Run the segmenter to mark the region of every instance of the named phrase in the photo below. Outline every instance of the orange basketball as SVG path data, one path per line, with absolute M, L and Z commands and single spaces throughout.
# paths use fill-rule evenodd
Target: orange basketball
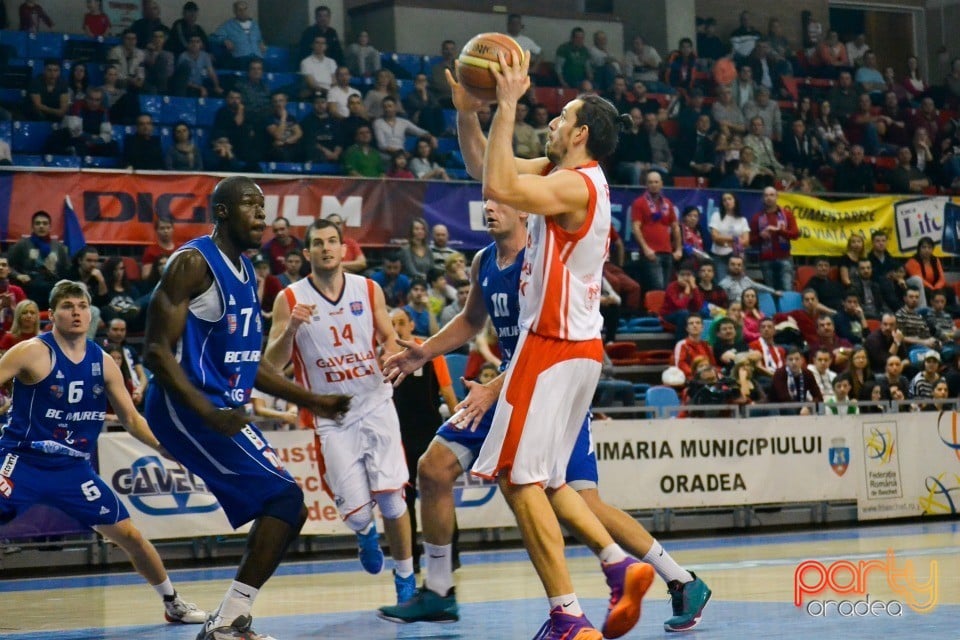
M 507 64 L 513 64 L 514 56 L 518 56 L 522 61 L 524 52 L 515 40 L 508 35 L 500 33 L 483 33 L 472 38 L 463 48 L 459 56 L 459 82 L 473 95 L 482 100 L 489 101 L 496 101 L 496 81 L 490 70 L 492 68 L 499 70 L 498 52 L 502 52 Z

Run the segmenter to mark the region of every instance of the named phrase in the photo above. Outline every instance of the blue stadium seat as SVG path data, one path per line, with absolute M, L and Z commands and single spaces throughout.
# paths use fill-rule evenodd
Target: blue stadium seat
M 90 168 L 102 168 L 106 169 L 111 168 L 120 168 L 120 159 L 113 157 L 107 157 L 85 156 L 83 159 L 83 167 Z
M 28 34 L 25 32 L 10 30 L 0 31 L 0 45 L 4 45 L 12 48 L 15 52 L 16 57 L 28 57 Z
M 464 374 L 466 368 L 468 357 L 462 354 L 451 353 L 444 356 L 446 361 L 452 382 L 455 394 L 458 400 L 463 400 L 466 396 L 466 390 L 464 385 L 461 381 L 461 378 Z M 451 413 L 454 407 L 450 407 Z
M 423 66 L 423 56 L 416 54 L 392 53 L 382 53 L 382 61 L 388 61 L 392 63 L 397 70 L 393 72 L 399 76 L 401 71 L 406 73 L 408 77 L 402 79 L 411 79 L 417 74 L 422 72 Z
M 69 168 L 80 168 L 81 164 L 81 158 L 77 156 L 55 155 L 44 155 L 44 166 L 50 167 Z
M 59 33 L 41 32 L 28 34 L 27 45 L 27 51 L 28 57 L 37 58 L 55 58 L 59 60 L 63 58 L 64 46 L 66 35 Z
M 758 294 L 758 305 L 761 312 L 768 317 L 773 317 L 777 311 L 775 300 L 770 292 L 760 291 Z
M 286 72 L 291 70 L 290 61 L 290 52 L 288 48 L 276 46 L 269 46 L 264 54 L 263 60 L 265 72 Z
M 15 153 L 34 154 L 40 152 L 54 128 L 53 123 L 40 121 L 17 121 L 13 123 L 13 134 L 12 151 Z M 34 166 L 42 166 L 42 161 L 40 165 L 31 165 Z
M 413 80 L 397 80 L 399 96 L 402 101 L 404 99 L 413 92 L 414 88 L 414 84 Z
M 634 383 L 633 385 L 635 401 L 639 403 L 645 403 L 647 393 L 651 387 L 651 384 L 641 383 Z
M 113 140 L 117 142 L 119 150 L 122 154 L 125 137 L 129 131 L 128 128 L 123 125 L 114 124 L 112 125 L 113 137 L 112 135 Z
M 472 179 L 465 169 L 447 168 L 446 172 L 450 177 L 451 179 L 460 180 L 470 180 Z
M 423 56 L 423 68 L 425 73 L 429 73 L 433 66 L 442 62 L 444 57 L 438 55 L 432 56 L 426 55 L 428 56 Z
M 12 154 L 12 162 L 14 166 L 23 167 L 44 167 L 43 155 L 29 154 L 31 155 L 23 154 Z
M 674 388 L 658 385 L 649 388 L 646 393 L 645 402 L 646 406 L 657 408 L 657 413 L 653 418 L 667 418 L 676 417 L 677 411 L 666 411 L 666 407 L 677 407 L 680 403 L 679 398 Z
M 409 135 L 405 137 L 404 148 L 407 152 L 412 154 L 416 147 L 418 141 L 418 137 Z
M 269 73 L 265 74 L 265 79 L 267 84 L 271 91 L 277 91 L 292 86 L 299 86 L 300 81 L 300 77 L 298 73 L 286 72 L 277 72 L 275 73 Z
M 295 102 L 288 104 L 288 110 L 292 111 L 298 122 L 313 112 L 313 106 L 311 102 Z
M 22 103 L 26 97 L 26 93 L 24 89 L 8 88 L 0 88 L 0 104 L 10 104 L 10 105 Z
M 65 34 L 65 40 L 63 54 L 65 58 L 75 62 L 81 62 L 89 64 L 97 64 L 105 62 L 107 53 L 111 45 L 107 45 L 102 38 L 94 38 L 79 34 Z
M 342 169 L 340 165 L 335 163 L 312 163 L 308 162 L 304 164 L 305 172 L 316 175 L 339 175 L 342 173 Z
M 0 121 L 0 139 L 7 143 L 12 145 L 12 122 L 8 121 Z
M 190 97 L 176 97 L 164 96 L 162 100 L 160 119 L 161 124 L 172 125 L 180 121 L 185 121 L 188 125 L 195 126 L 197 121 L 197 99 Z
M 198 126 L 209 127 L 213 125 L 216 113 L 221 107 L 225 105 L 225 100 L 220 98 L 199 98 L 196 102 L 196 123 Z
M 304 173 L 304 166 L 302 163 L 282 162 L 261 162 L 259 164 L 262 172 L 267 173 L 301 174 Z
M 779 311 L 785 313 L 803 308 L 802 301 L 802 295 L 800 292 L 790 291 L 783 291 L 779 301 Z
M 459 141 L 455 138 L 450 138 L 442 137 L 437 140 L 438 145 L 437 152 L 444 154 L 448 154 L 454 152 L 454 151 L 459 152 Z M 461 164 L 462 162 L 462 156 L 461 158 Z
M 444 127 L 445 133 L 449 133 L 455 135 L 457 131 L 456 118 L 456 110 L 452 109 L 444 109 L 443 111 Z
M 159 130 L 159 137 L 164 155 L 173 146 L 173 138 L 172 127 L 163 126 Z
M 89 82 L 89 86 L 100 86 L 103 84 L 105 73 L 105 69 L 103 64 L 92 62 L 86 63 L 87 75 Z
M 462 154 L 458 148 L 449 152 L 446 164 L 446 168 L 459 169 L 465 169 L 465 163 Z
M 157 95 L 147 95 L 143 94 L 139 96 L 139 104 L 141 113 L 149 114 L 155 122 L 160 122 L 164 99 L 163 96 Z

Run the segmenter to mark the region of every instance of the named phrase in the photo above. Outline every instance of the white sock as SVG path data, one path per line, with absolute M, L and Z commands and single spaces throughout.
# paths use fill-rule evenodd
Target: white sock
M 426 587 L 440 596 L 445 596 L 454 585 L 452 569 L 452 544 L 442 545 L 435 545 L 424 542 L 424 553 L 426 557 L 426 567 L 427 577 L 425 581 Z
M 618 544 L 614 543 L 606 547 L 600 552 L 599 557 L 600 561 L 606 564 L 614 564 L 623 560 L 628 556 Z
M 362 530 L 356 533 L 359 535 L 367 535 L 371 530 L 374 527 L 375 523 L 371 522 Z
M 394 566 L 397 576 L 404 578 L 414 574 L 413 561 L 412 555 L 411 557 L 401 560 L 394 559 Z
M 652 565 L 660 577 L 666 582 L 678 581 L 682 584 L 692 581 L 693 577 L 690 573 L 678 565 L 674 559 L 664 550 L 658 541 L 654 540 L 650 550 L 642 559 L 644 561 Z
M 171 581 L 168 577 L 165 581 L 161 583 L 156 585 L 152 585 L 155 590 L 159 596 L 168 598 L 172 598 L 176 593 Z
M 548 598 L 551 611 L 559 606 L 564 613 L 574 616 L 579 616 L 584 614 L 580 606 L 576 594 L 570 594 L 566 595 Z
M 258 589 L 237 581 L 233 581 L 222 602 L 219 609 L 219 616 L 227 625 L 231 624 L 238 616 L 250 614 L 254 602 L 258 593 Z

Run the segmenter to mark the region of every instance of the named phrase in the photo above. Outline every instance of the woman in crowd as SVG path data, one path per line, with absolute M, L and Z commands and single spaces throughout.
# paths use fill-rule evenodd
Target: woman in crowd
M 192 133 L 187 123 L 180 121 L 174 127 L 174 143 L 168 151 L 165 158 L 165 165 L 168 170 L 185 171 L 203 171 L 202 152 L 192 140 Z
M 825 153 L 829 153 L 830 149 L 836 144 L 841 142 L 848 146 L 849 144 L 841 124 L 836 117 L 832 115 L 832 108 L 829 100 L 824 100 L 820 103 L 819 114 L 815 120 L 815 130 L 818 138 L 821 142 Z
M 700 212 L 698 207 L 694 205 L 689 205 L 684 209 L 681 219 L 681 241 L 684 259 L 693 260 L 697 265 L 709 259 L 708 255 L 705 251 L 703 239 L 699 227 L 699 220 Z
M 907 58 L 907 71 L 902 83 L 903 87 L 909 95 L 912 102 L 917 103 L 923 98 L 929 89 L 929 87 L 923 78 L 920 70 L 917 56 L 912 55 Z
M 713 243 L 710 251 L 714 259 L 717 283 L 727 275 L 727 263 L 731 255 L 742 255 L 743 251 L 750 245 L 750 231 L 749 222 L 741 213 L 739 200 L 733 192 L 724 192 L 721 197 L 720 208 L 711 215 L 709 222 L 709 226 Z
M 412 171 L 408 167 L 408 156 L 405 150 L 400 149 L 393 152 L 390 157 L 390 165 L 385 177 L 400 179 L 415 179 L 416 177 Z
M 17 304 L 14 310 L 14 318 L 11 328 L 0 340 L 0 356 L 17 343 L 36 337 L 39 333 L 40 318 L 38 305 L 31 300 L 27 299 Z
M 386 69 L 380 69 L 376 74 L 374 87 L 369 90 L 364 98 L 364 104 L 369 118 L 372 120 L 383 116 L 382 100 L 388 96 L 394 98 L 398 107 L 402 108 L 402 103 L 399 96 L 399 88 L 396 78 L 392 72 Z
M 125 320 L 130 331 L 139 331 L 143 329 L 138 323 L 141 316 L 141 309 L 137 303 L 137 291 L 130 281 L 123 260 L 117 256 L 113 256 L 104 261 L 103 272 L 107 282 L 107 292 L 99 304 L 101 311 L 101 319 L 108 324 L 112 320 L 118 318 Z
M 869 381 L 873 380 L 873 375 L 869 368 L 869 360 L 866 350 L 862 348 L 857 348 L 852 355 L 844 373 L 849 376 L 851 385 L 850 398 L 856 399 L 869 398 L 869 396 L 865 396 L 866 386 Z
M 841 256 L 839 263 L 839 280 L 845 289 L 852 286 L 852 279 L 858 272 L 858 267 L 859 261 L 865 257 L 865 246 L 864 237 L 858 233 L 854 233 L 847 239 L 846 249 L 845 253 Z
M 73 64 L 70 70 L 68 81 L 68 91 L 71 104 L 85 98 L 88 87 L 89 79 L 86 64 L 78 62 Z
M 428 138 L 423 137 L 417 140 L 414 155 L 410 162 L 410 169 L 416 178 L 420 179 L 449 180 L 450 178 L 443 167 L 435 160 L 433 148 Z
M 946 295 L 948 306 L 955 306 L 956 298 L 953 288 L 947 282 L 944 269 L 941 260 L 934 255 L 934 243 L 931 237 L 925 236 L 919 239 L 916 253 L 906 262 L 905 267 L 908 276 L 907 284 L 922 285 L 920 307 L 928 306 L 927 301 L 931 299 L 933 291 L 941 291 Z
M 412 220 L 409 227 L 407 243 L 400 251 L 402 270 L 406 275 L 412 278 L 417 276 L 425 278 L 430 269 L 434 264 L 434 257 L 427 240 L 428 228 L 426 221 L 422 218 L 418 217 Z
M 766 316 L 759 308 L 758 293 L 756 289 L 749 287 L 744 290 L 741 295 L 741 304 L 743 321 L 742 326 L 743 340 L 749 344 L 760 337 L 760 323 Z

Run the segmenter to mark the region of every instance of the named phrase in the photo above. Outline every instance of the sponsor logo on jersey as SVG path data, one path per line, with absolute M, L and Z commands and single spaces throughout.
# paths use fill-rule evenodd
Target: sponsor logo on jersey
M 357 316 L 361 316 L 364 311 L 363 303 L 360 301 L 354 301 L 350 303 L 350 309 L 353 315 Z
M 63 395 L 63 390 L 62 386 L 58 385 L 51 385 L 50 388 L 51 395 L 55 398 L 59 400 Z
M 0 466 L 0 476 L 7 477 L 11 477 L 12 475 L 18 460 L 18 455 L 9 452 L 5 457 L 2 466 Z
M 231 334 L 235 333 L 237 326 L 237 318 L 236 314 L 226 314 L 227 322 L 228 333 Z
M 99 513 L 101 515 L 106 515 L 110 513 L 110 511 L 107 507 L 103 506 L 101 506 Z
M 91 364 L 91 374 L 94 376 L 98 376 L 102 375 L 101 364 L 97 362 Z
M 104 391 L 104 387 L 98 384 L 95 384 L 92 389 L 93 394 L 95 398 L 100 396 Z
M 232 294 L 230 294 L 228 302 L 228 305 L 236 305 L 235 299 Z
M 224 364 L 235 364 L 249 362 L 255 363 L 260 361 L 261 355 L 261 351 L 259 349 L 255 350 L 227 351 L 224 355 Z
M 10 498 L 12 494 L 14 483 L 8 478 L 0 476 L 0 494 L 6 498 Z
M 55 377 L 57 378 L 55 379 L 64 379 L 65 377 L 61 371 L 59 370 L 58 370 Z

